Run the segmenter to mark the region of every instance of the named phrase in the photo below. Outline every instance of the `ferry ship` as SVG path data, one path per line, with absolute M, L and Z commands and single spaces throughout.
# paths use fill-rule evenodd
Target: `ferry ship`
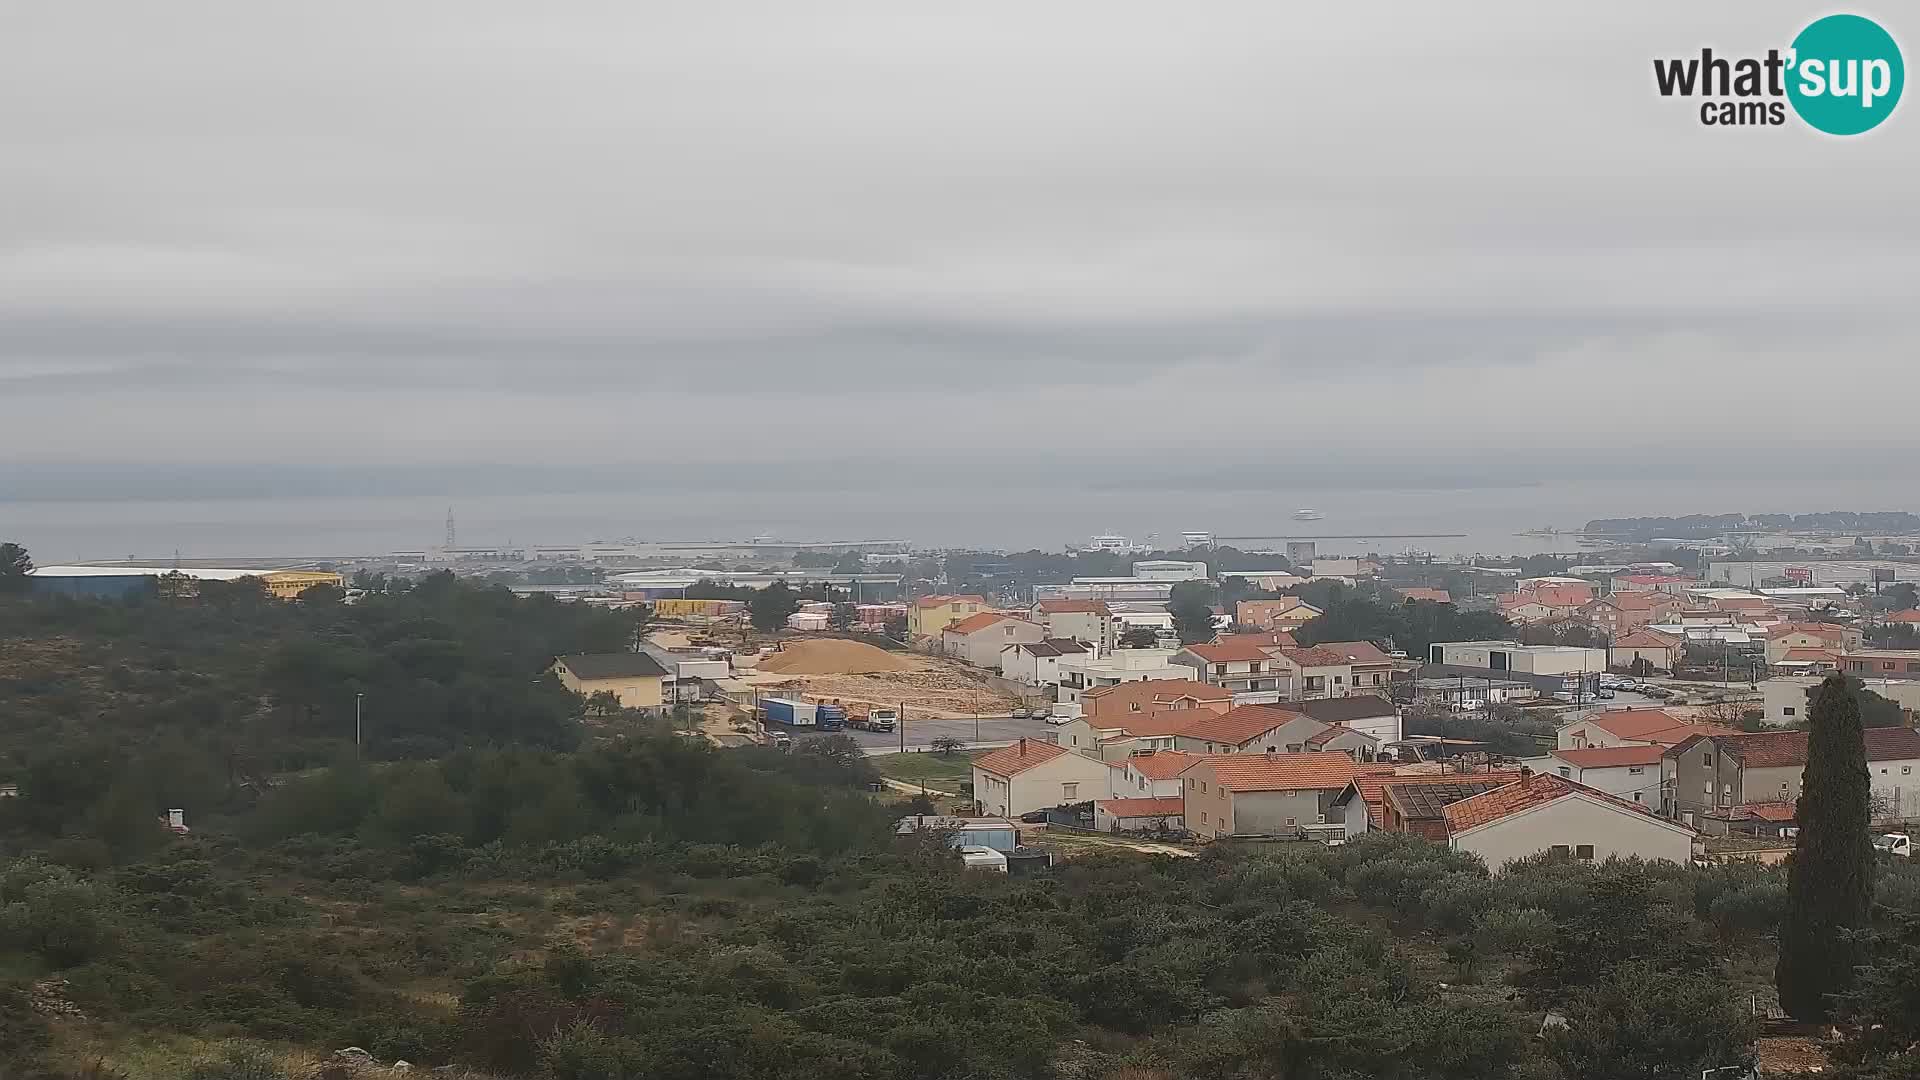
M 1295 521 L 1316 521 L 1324 519 L 1320 510 L 1313 508 L 1299 508 L 1294 511 L 1292 516 Z

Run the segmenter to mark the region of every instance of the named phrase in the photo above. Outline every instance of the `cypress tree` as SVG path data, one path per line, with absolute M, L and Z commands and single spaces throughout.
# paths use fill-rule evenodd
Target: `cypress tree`
M 1845 992 L 1852 985 L 1857 952 L 1845 932 L 1867 926 L 1873 890 L 1873 848 L 1868 830 L 1870 785 L 1858 700 L 1843 676 L 1836 674 L 1823 680 L 1810 710 L 1808 754 L 1796 816 L 1800 832 L 1789 868 L 1787 912 L 1781 930 L 1775 981 L 1783 1010 L 1802 1021 L 1824 1021 L 1830 1014 L 1833 994 Z

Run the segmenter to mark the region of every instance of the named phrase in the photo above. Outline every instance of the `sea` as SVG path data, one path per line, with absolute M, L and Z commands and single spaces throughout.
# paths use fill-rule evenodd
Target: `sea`
M 1288 539 L 1315 539 L 1320 554 L 1427 552 L 1439 557 L 1584 552 L 1571 532 L 1595 517 L 1716 511 L 1708 507 L 1635 500 L 1634 490 L 1573 492 L 1551 487 L 1486 487 L 1457 490 L 1059 490 L 961 490 L 934 486 L 678 492 L 668 494 L 619 490 L 442 495 L 291 495 L 185 499 L 0 499 L 0 539 L 26 544 L 37 562 L 232 558 L 298 561 L 372 557 L 443 544 L 451 512 L 458 546 L 567 545 L 597 540 L 702 541 L 771 536 L 783 541 L 905 540 L 918 549 L 1059 550 L 1099 535 L 1122 535 L 1135 544 L 1177 549 L 1184 531 L 1212 531 L 1218 542 L 1244 549 L 1281 548 Z M 1295 520 L 1295 511 L 1311 507 L 1319 520 Z M 1521 535 L 1549 527 L 1568 531 L 1557 535 Z

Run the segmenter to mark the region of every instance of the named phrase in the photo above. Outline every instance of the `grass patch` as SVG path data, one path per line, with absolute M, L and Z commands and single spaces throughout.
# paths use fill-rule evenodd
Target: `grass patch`
M 882 775 L 895 780 L 912 783 L 925 783 L 931 786 L 953 791 L 961 782 L 971 780 L 972 763 L 977 754 L 961 752 L 946 755 L 930 752 L 917 753 L 898 753 L 872 757 L 868 760 Z

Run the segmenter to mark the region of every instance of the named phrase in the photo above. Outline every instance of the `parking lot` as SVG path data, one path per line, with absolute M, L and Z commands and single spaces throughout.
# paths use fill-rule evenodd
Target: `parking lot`
M 1018 719 L 1000 716 L 975 719 L 911 719 L 905 725 L 905 730 L 883 733 L 849 730 L 842 732 L 857 741 L 870 753 L 898 752 L 903 744 L 907 750 L 927 750 L 935 740 L 948 737 L 958 739 L 968 747 L 989 746 L 1011 743 L 1022 737 L 1051 741 L 1053 729 L 1042 719 Z M 821 737 L 819 733 L 795 734 L 799 740 Z

